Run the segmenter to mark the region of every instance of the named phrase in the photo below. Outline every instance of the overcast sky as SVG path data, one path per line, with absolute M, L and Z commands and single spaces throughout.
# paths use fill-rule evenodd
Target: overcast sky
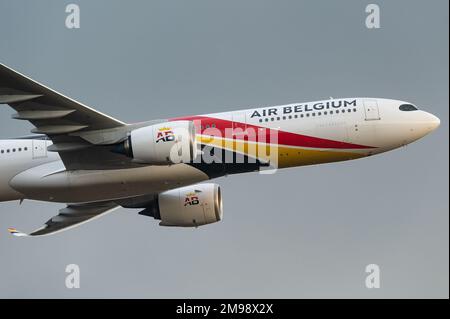
M 31 201 L 0 203 L 0 298 L 62 297 L 192 297 L 284 297 L 288 298 L 331 297 L 385 298 L 400 297 L 448 297 L 449 283 L 448 115 L 449 99 L 448 1 L 376 1 L 381 10 L 381 28 L 369 30 L 365 25 L 367 1 L 77 1 L 81 10 L 81 29 L 70 30 L 65 27 L 67 1 L 34 1 L 0 0 L 0 61 L 57 90 L 105 113 L 127 122 L 226 111 L 235 109 L 342 97 L 365 96 L 391 98 L 409 101 L 438 116 L 442 123 L 437 131 L 405 148 L 362 160 L 282 170 L 273 175 L 247 174 L 218 179 L 224 194 L 224 218 L 222 222 L 195 229 L 164 228 L 151 218 L 137 215 L 137 211 L 122 209 L 86 225 L 54 236 L 39 238 L 14 238 L 6 232 L 11 225 L 24 230 L 35 230 L 64 205 Z M 29 123 L 9 119 L 13 109 L 0 105 L 0 138 L 29 134 Z M 79 264 L 81 271 L 81 289 L 65 288 L 65 266 L 72 263 Z M 381 289 L 365 288 L 365 266 L 373 262 L 381 268 Z

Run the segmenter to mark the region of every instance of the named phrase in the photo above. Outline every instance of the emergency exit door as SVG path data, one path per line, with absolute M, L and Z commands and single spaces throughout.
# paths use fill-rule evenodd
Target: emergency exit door
M 46 157 L 47 155 L 47 140 L 32 140 L 32 153 L 33 159 Z

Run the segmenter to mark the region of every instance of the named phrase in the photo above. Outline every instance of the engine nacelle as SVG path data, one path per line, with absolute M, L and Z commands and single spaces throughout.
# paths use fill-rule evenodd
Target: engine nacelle
M 154 217 L 156 219 L 161 220 L 160 225 L 164 226 L 195 227 L 217 222 L 221 220 L 223 216 L 223 211 L 221 190 L 219 185 L 211 183 L 198 184 L 167 191 L 157 195 L 149 206 L 138 214 Z
M 115 152 L 124 154 L 132 158 L 137 162 L 158 165 L 162 165 L 182 163 L 188 163 L 195 159 L 197 155 L 197 147 L 195 135 L 195 127 L 192 121 L 173 121 L 153 125 L 132 130 L 127 139 L 116 147 Z

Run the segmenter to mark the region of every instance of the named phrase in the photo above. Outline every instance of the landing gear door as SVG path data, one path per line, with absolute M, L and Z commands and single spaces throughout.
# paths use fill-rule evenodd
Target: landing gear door
M 364 100 L 365 120 L 380 120 L 379 108 L 376 100 L 374 99 L 366 100 Z
M 33 159 L 44 158 L 42 157 L 47 157 L 47 140 L 32 140 L 32 153 Z

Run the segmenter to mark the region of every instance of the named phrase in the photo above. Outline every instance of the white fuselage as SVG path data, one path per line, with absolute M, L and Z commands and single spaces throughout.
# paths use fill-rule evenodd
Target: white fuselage
M 253 128 L 257 130 L 262 128 L 280 132 L 280 139 L 276 146 L 280 153 L 279 158 L 280 168 L 338 161 L 363 157 L 388 151 L 410 143 L 433 131 L 439 124 L 439 119 L 432 114 L 419 110 L 401 110 L 398 106 L 410 103 L 395 100 L 364 98 L 351 98 L 259 108 L 191 117 L 184 117 L 171 120 L 201 120 L 197 133 L 201 142 L 205 144 L 206 129 L 222 125 L 239 126 L 244 130 Z M 52 141 L 43 139 L 9 139 L 0 141 L 0 201 L 4 201 L 28 198 L 47 201 L 62 202 L 84 202 L 124 198 L 158 192 L 200 182 L 210 178 L 206 171 L 194 165 L 180 164 L 165 166 L 150 165 L 134 168 L 107 170 L 83 170 L 67 171 L 57 152 L 46 151 Z M 332 103 L 342 105 L 335 108 Z M 349 101 L 344 107 L 344 101 Z

